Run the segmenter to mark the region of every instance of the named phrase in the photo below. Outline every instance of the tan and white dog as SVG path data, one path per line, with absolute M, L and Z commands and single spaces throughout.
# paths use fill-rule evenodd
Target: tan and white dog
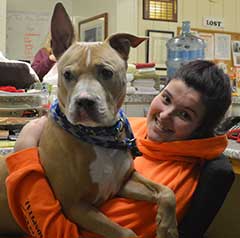
M 50 115 L 46 126 L 42 135 L 39 147 L 40 159 L 52 188 L 56 197 L 61 203 L 64 214 L 78 225 L 80 229 L 85 229 L 109 238 L 130 237 L 138 237 L 133 231 L 122 227 L 109 219 L 95 208 L 108 199 L 116 195 L 128 198 L 156 202 L 159 206 L 156 220 L 158 224 L 156 233 L 159 238 L 178 238 L 175 211 L 175 198 L 173 192 L 164 186 L 156 184 L 144 178 L 134 170 L 132 155 L 136 150 L 134 144 L 124 144 L 128 138 L 128 130 L 124 120 L 120 119 L 118 112 L 124 100 L 126 92 L 126 68 L 130 47 L 136 47 L 146 39 L 127 34 L 115 34 L 106 39 L 103 43 L 95 43 L 73 42 L 74 37 L 72 24 L 62 4 L 57 3 L 52 18 L 52 42 L 54 55 L 58 58 L 58 102 L 57 106 Z M 7 204 L 6 189 L 1 181 L 0 196 L 0 233 L 17 233 L 21 231 L 14 221 Z M 7 175 L 7 170 L 5 165 L 1 163 L 0 180 L 3 181 Z M 123 123 L 118 127 L 117 134 L 104 136 L 105 132 L 119 124 Z M 76 138 L 75 129 L 84 134 L 83 140 Z M 85 139 L 88 129 L 91 134 L 97 133 L 89 140 Z M 124 148 L 115 147 L 111 148 L 112 144 L 126 145 Z M 105 141 L 101 142 L 102 136 Z M 92 140 L 97 143 L 91 144 Z

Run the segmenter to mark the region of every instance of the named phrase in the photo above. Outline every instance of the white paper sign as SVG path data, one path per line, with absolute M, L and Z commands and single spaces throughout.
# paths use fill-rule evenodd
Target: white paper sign
M 219 28 L 224 28 L 224 24 L 223 19 L 219 19 L 208 17 L 204 17 L 203 20 L 203 24 L 205 27 L 218 29 Z
M 215 59 L 227 60 L 231 60 L 231 36 L 229 34 L 225 34 L 215 33 L 215 40 L 214 38 L 215 44 Z

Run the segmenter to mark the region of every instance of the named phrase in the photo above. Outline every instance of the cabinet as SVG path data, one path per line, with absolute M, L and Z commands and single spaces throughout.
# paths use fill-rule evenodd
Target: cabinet
M 240 210 L 239 202 L 240 192 L 240 150 L 240 144 L 233 140 L 229 140 L 228 145 L 224 153 L 228 157 L 230 158 L 235 174 L 235 180 L 225 200 L 223 205 L 217 214 L 209 228 L 206 235 L 206 238 L 236 238 L 240 237 L 240 228 L 239 224 Z
M 225 200 L 223 205 L 214 219 L 207 232 L 206 237 L 207 238 L 236 238 L 240 237 L 240 229 L 239 225 L 240 209 L 239 205 L 240 189 L 239 191 L 240 183 L 240 175 L 236 174 L 235 180 Z

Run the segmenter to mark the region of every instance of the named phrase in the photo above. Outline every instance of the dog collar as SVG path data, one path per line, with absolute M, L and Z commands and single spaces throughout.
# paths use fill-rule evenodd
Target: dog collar
M 96 145 L 105 147 L 106 148 L 110 148 L 124 150 L 130 150 L 133 157 L 139 156 L 143 154 L 138 150 L 136 144 L 136 139 L 135 139 L 128 120 L 122 109 L 119 110 L 118 115 L 119 119 L 113 126 L 109 127 L 88 127 L 81 125 L 74 125 L 70 123 L 64 114 L 60 109 L 59 104 L 57 99 L 52 104 L 50 110 L 50 114 L 55 122 L 61 127 L 68 132 L 79 139 L 85 142 Z M 123 140 L 120 140 L 120 136 L 124 129 L 127 137 Z

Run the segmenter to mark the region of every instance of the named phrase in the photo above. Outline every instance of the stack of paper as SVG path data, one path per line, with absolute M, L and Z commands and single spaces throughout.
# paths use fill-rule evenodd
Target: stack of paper
M 156 74 L 155 63 L 137 63 L 136 66 L 136 71 L 134 75 L 134 80 L 132 84 L 134 88 L 135 88 L 137 93 L 148 94 L 157 94 L 158 92 L 158 90 L 156 90 L 156 78 L 157 80 L 159 76 Z

